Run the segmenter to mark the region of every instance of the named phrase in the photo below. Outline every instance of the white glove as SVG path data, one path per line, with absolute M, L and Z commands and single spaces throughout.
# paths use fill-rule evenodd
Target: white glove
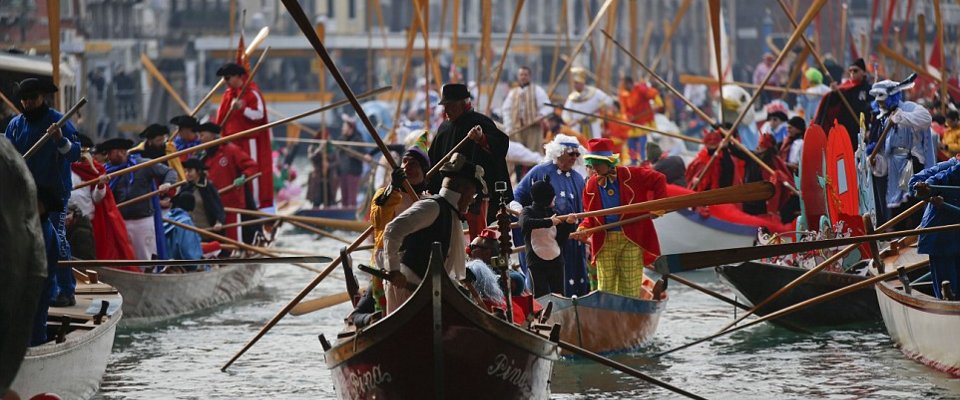
M 162 183 L 158 188 L 160 191 L 165 192 L 170 189 L 171 185 L 172 184 L 166 183 Z
M 521 212 L 523 207 L 520 203 L 515 200 L 512 200 L 508 205 L 508 209 L 509 209 L 517 213 Z

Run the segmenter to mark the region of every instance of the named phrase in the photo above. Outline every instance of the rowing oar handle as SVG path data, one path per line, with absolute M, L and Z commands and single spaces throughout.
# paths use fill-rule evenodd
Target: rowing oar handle
M 87 102 L 86 98 L 83 97 L 57 121 L 47 131 L 23 156 L 24 160 L 28 159 L 32 156 L 48 141 L 51 136 L 50 129 L 51 128 L 55 127 L 59 129 L 63 127 L 70 118 L 79 111 L 80 108 L 84 106 Z
M 871 152 L 868 158 L 871 164 L 872 165 L 881 148 L 884 147 L 884 142 L 887 135 L 890 130 L 894 124 L 891 118 L 897 113 L 896 109 L 887 119 L 887 123 L 878 139 L 874 148 Z
M 222 188 L 218 189 L 218 194 L 222 195 L 223 194 L 234 190 L 259 177 L 262 175 L 262 172 L 258 172 L 248 177 L 245 177 L 242 185 L 238 186 L 234 185 L 228 185 Z
M 168 188 L 158 189 L 150 192 L 122 202 L 116 205 L 119 209 L 120 208 L 130 205 L 135 204 L 161 194 L 170 190 L 175 189 L 187 183 L 189 181 L 183 180 L 170 185 Z
M 614 222 L 574 232 L 570 235 L 582 236 L 585 237 L 599 231 L 603 231 L 609 229 L 645 220 L 659 217 L 661 213 L 652 212 L 650 213 L 630 218 L 624 219 Z
M 235 98 L 234 101 L 240 100 L 247 90 L 254 77 L 259 70 L 264 60 L 267 53 L 270 49 L 268 45 L 261 54 L 260 58 L 249 75 L 248 75 L 247 79 L 243 84 L 238 94 Z M 222 125 L 230 117 L 235 109 L 232 105 L 228 110 L 224 117 L 220 122 Z
M 429 180 L 432 176 L 439 172 L 441 166 L 449 160 L 454 154 L 458 152 L 471 140 L 469 132 L 468 134 L 449 151 L 446 155 L 433 165 L 433 167 L 429 170 L 425 176 L 425 180 Z M 479 125 L 478 125 L 470 130 L 478 129 L 482 130 Z

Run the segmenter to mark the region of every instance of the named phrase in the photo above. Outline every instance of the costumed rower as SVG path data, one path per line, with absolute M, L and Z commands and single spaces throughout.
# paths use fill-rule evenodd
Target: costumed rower
M 566 242 L 570 233 L 576 229 L 576 218 L 572 215 L 568 214 L 566 218 L 560 218 L 557 212 L 553 206 L 556 194 L 550 181 L 552 177 L 548 176 L 544 180 L 536 181 L 531 188 L 532 204 L 524 207 L 519 218 L 519 223 L 524 238 L 527 267 L 532 271 L 534 280 L 534 296 L 540 297 L 550 293 L 563 294 L 564 290 L 564 259 L 561 254 L 561 245 Z
M 460 217 L 474 201 L 476 196 L 487 193 L 483 168 L 471 162 L 462 154 L 456 153 L 441 167 L 440 172 L 444 176 L 443 185 L 438 194 L 417 201 L 387 225 L 383 237 L 387 260 L 386 268 L 390 276 L 391 285 L 386 286 L 387 314 L 392 313 L 406 301 L 412 293 L 406 289 L 406 283 L 420 284 L 427 270 L 433 242 L 440 242 L 446 272 L 453 279 L 460 281 L 466 277 L 465 270 L 464 237 Z
M 550 101 L 545 91 L 541 86 L 531 83 L 531 69 L 526 66 L 521 66 L 517 72 L 517 82 L 518 86 L 511 88 L 507 94 L 501 109 L 506 131 L 511 133 L 523 146 L 538 153 L 543 145 L 543 132 L 541 124 L 534 124 L 537 120 L 552 113 L 552 109 L 544 104 Z
M 613 100 L 609 95 L 595 87 L 587 85 L 587 71 L 579 66 L 569 69 L 573 82 L 573 90 L 568 96 L 563 107 L 590 114 L 597 114 L 613 104 Z M 565 122 L 579 131 L 582 136 L 588 139 L 593 138 L 600 138 L 602 134 L 601 123 L 598 119 L 574 114 L 568 111 L 563 111 L 562 116 Z
M 656 231 L 651 220 L 647 219 L 593 233 L 589 237 L 592 262 L 596 264 L 598 279 L 596 289 L 625 296 L 640 297 L 644 274 L 643 267 L 653 261 L 661 254 Z M 592 167 L 595 174 L 588 179 L 584 192 L 584 211 L 588 212 L 663 198 L 666 193 L 665 175 L 646 167 L 629 167 L 617 166 L 620 155 L 613 153 L 613 143 L 608 139 L 592 139 L 588 145 L 588 154 L 584 156 L 587 165 Z M 580 229 L 586 229 L 641 215 L 639 212 L 587 218 L 580 223 Z M 582 234 L 574 233 L 571 237 L 583 239 Z
M 240 91 L 246 81 L 249 77 L 245 68 L 235 63 L 229 63 L 217 70 L 217 75 L 223 77 L 228 87 L 221 102 L 217 116 L 218 125 L 222 128 L 223 136 L 227 137 L 235 133 L 260 126 L 268 123 L 266 104 L 260 91 L 255 82 L 250 81 L 241 97 Z M 257 178 L 255 182 L 248 185 L 259 209 L 266 212 L 275 213 L 273 201 L 273 166 L 270 131 L 265 129 L 234 143 L 256 161 L 261 176 Z M 225 120 L 229 112 L 229 119 Z
M 913 195 L 922 198 L 931 197 L 925 209 L 920 227 L 927 228 L 960 223 L 960 213 L 955 209 L 949 209 L 944 203 L 954 206 L 960 204 L 960 196 L 955 192 L 942 192 L 931 190 L 930 185 L 960 186 L 960 159 L 954 157 L 946 161 L 939 163 L 912 176 L 909 183 Z M 960 231 L 953 230 L 943 232 L 919 235 L 917 246 L 919 254 L 928 254 L 933 284 L 933 291 L 937 299 L 956 300 L 956 295 L 960 293 Z M 944 293 L 944 286 L 949 286 L 950 292 Z
M 733 147 L 729 150 L 733 156 L 738 158 L 745 163 L 743 181 L 744 183 L 759 182 L 765 181 L 774 183 L 775 189 L 775 195 L 768 200 L 762 200 L 743 203 L 743 211 L 748 214 L 761 216 L 777 213 L 786 203 L 791 195 L 783 185 L 792 181 L 791 174 L 786 164 L 778 154 L 774 136 L 770 134 L 763 134 L 755 152 L 756 156 L 776 172 L 773 176 L 765 169 L 737 147 Z
M 736 166 L 727 146 L 720 147 L 723 141 L 723 137 L 719 130 L 711 130 L 704 135 L 704 146 L 687 167 L 685 178 L 693 191 L 702 191 L 728 187 L 741 181 L 742 173 Z M 717 150 L 721 152 L 714 161 L 709 161 Z M 699 181 L 696 179 L 704 168 L 708 168 Z
M 201 160 L 194 158 L 188 158 L 183 164 L 187 178 L 187 182 L 180 190 L 180 194 L 188 194 L 194 197 L 195 208 L 189 212 L 194 225 L 203 229 L 211 228 L 215 231 L 221 230 L 222 225 L 226 223 L 226 216 L 218 189 L 207 179 L 206 167 Z
M 582 197 L 585 181 L 583 175 L 576 169 L 582 169 L 581 154 L 586 153 L 586 149 L 581 146 L 576 138 L 558 133 L 552 141 L 544 146 L 546 154 L 542 163 L 533 167 L 518 184 L 514 192 L 515 202 L 511 203 L 510 208 L 519 212 L 522 207 L 531 205 L 534 201 L 531 192 L 533 182 L 547 180 L 553 187 L 556 197 L 554 208 L 559 215 L 583 212 L 583 201 Z M 561 245 L 560 252 L 563 257 L 564 271 L 564 280 L 563 294 L 567 296 L 577 295 L 581 296 L 589 293 L 590 287 L 586 264 L 587 259 L 585 246 L 581 241 L 567 240 Z M 515 235 L 515 242 L 519 245 L 523 244 L 519 239 L 523 235 Z
M 245 177 L 251 176 L 257 172 L 257 162 L 239 147 L 231 142 L 228 142 L 202 150 L 199 157 L 205 165 L 209 182 L 216 188 L 224 188 L 232 185 L 238 187 L 221 194 L 221 202 L 224 207 L 249 209 L 248 204 L 252 199 L 244 183 Z M 220 127 L 213 123 L 200 124 L 199 134 L 202 144 L 220 138 Z M 240 240 L 242 236 L 240 226 L 226 230 L 226 236 L 234 240 Z M 238 222 L 239 216 L 235 213 L 226 213 L 226 224 L 232 224 Z
M 49 306 L 60 307 L 68 307 L 76 304 L 72 294 L 68 298 L 61 295 L 57 281 L 62 274 L 58 271 L 63 268 L 59 267 L 57 236 L 51 219 L 54 213 L 63 211 L 63 203 L 59 194 L 52 187 L 37 186 L 37 210 L 39 217 L 41 230 L 43 234 L 44 252 L 47 269 L 47 278 L 34 317 L 30 345 L 35 346 L 41 345 L 47 341 L 47 324 L 48 310 Z M 72 276 L 72 268 L 66 268 Z
M 643 82 L 635 83 L 631 76 L 627 75 L 622 78 L 619 90 L 620 111 L 630 122 L 656 129 L 655 112 L 651 104 L 659 98 L 659 91 Z M 630 162 L 634 165 L 638 165 L 645 160 L 645 149 L 648 136 L 647 131 L 637 128 L 630 128 L 628 132 L 628 146 Z
M 742 87 L 735 85 L 724 85 L 722 89 L 722 100 L 720 107 L 723 117 L 723 121 L 729 124 L 736 120 L 741 113 L 745 113 L 742 122 L 733 134 L 735 138 L 739 140 L 744 147 L 750 150 L 754 150 L 759 142 L 759 130 L 754 122 L 756 117 L 755 112 L 753 108 L 746 108 L 752 95 Z
M 120 213 L 123 217 L 129 239 L 137 259 L 150 260 L 155 255 L 163 259 L 167 258 L 165 242 L 161 240 L 163 236 L 158 196 L 154 196 L 148 201 L 142 201 L 120 208 Z M 159 189 L 165 190 L 177 181 L 176 172 L 161 163 L 111 178 L 109 185 L 117 201 L 123 202 Z M 119 138 L 114 138 L 99 144 L 98 149 L 106 152 L 108 162 L 105 167 L 109 174 L 135 165 L 145 160 L 140 158 L 139 154 L 128 154 L 127 151 L 133 144 L 131 140 Z M 161 182 L 158 188 L 155 182 Z
M 151 124 L 144 129 L 138 136 L 144 140 L 129 150 L 128 153 L 139 153 L 141 158 L 154 159 L 178 151 L 173 142 L 168 141 L 169 134 L 169 130 L 166 126 L 159 124 Z M 173 158 L 163 163 L 175 170 L 179 179 L 185 179 L 185 175 L 179 158 Z
M 485 170 L 485 184 L 489 187 L 493 187 L 494 183 L 500 181 L 507 183 L 507 203 L 512 200 L 513 192 L 506 160 L 509 144 L 509 139 L 490 118 L 473 110 L 470 101 L 471 95 L 464 84 L 445 84 L 442 89 L 440 104 L 444 106 L 445 121 L 438 127 L 437 133 L 430 146 L 428 154 L 431 161 L 438 162 L 445 156 L 463 139 L 469 135 L 472 139 L 458 152 L 469 161 Z M 484 228 L 495 220 L 499 202 L 499 193 L 489 193 L 489 197 L 474 205 L 475 212 L 471 212 L 467 216 L 471 237 L 475 237 Z M 432 193 L 438 193 L 443 177 L 434 175 L 429 183 L 429 188 Z M 478 125 L 481 130 L 474 130 Z
M 173 143 L 177 151 L 193 147 L 200 143 L 197 131 L 199 127 L 199 123 L 196 118 L 189 115 L 181 115 L 175 117 L 170 120 L 170 124 L 176 125 L 177 129 Z M 184 159 L 188 157 L 187 155 L 181 157 Z
M 864 60 L 860 57 L 847 68 L 847 78 L 839 86 L 835 82 L 831 83 L 831 89 L 837 89 L 823 97 L 812 121 L 823 128 L 825 132 L 829 132 L 836 120 L 846 128 L 855 150 L 859 145 L 857 134 L 859 130 L 859 114 L 863 114 L 869 116 L 871 111 L 871 104 L 874 96 L 870 94 L 871 88 Z M 839 97 L 843 95 L 857 115 L 851 115 Z

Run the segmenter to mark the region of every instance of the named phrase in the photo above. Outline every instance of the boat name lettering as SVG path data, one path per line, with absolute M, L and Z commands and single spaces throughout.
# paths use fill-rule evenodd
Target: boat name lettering
M 528 375 L 524 368 L 517 367 L 515 360 L 509 358 L 504 354 L 500 352 L 495 358 L 492 364 L 488 366 L 487 371 L 488 375 L 497 377 L 518 387 L 527 387 Z
M 387 372 L 383 372 L 380 365 L 378 364 L 368 371 L 359 374 L 352 372 L 349 375 L 348 379 L 350 383 L 361 395 L 377 387 L 383 383 L 388 383 L 392 381 L 392 376 Z

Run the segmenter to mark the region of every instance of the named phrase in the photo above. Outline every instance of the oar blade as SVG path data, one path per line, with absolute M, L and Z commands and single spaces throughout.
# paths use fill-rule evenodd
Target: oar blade
M 326 296 L 302 302 L 293 307 L 290 312 L 293 316 L 298 316 L 321 310 L 327 308 L 344 303 L 351 299 L 350 295 L 346 292 L 342 292 L 335 294 Z

